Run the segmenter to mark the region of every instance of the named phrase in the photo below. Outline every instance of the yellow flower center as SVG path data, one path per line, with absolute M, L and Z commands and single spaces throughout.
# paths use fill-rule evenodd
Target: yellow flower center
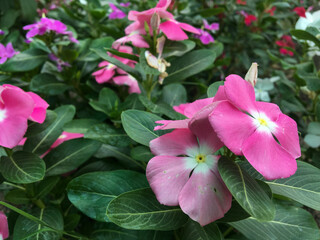
M 258 118 L 258 120 L 260 124 L 260 125 L 265 126 L 269 125 L 268 124 L 266 120 L 262 118 Z
M 200 154 L 199 153 L 196 157 L 196 161 L 199 163 L 204 163 L 206 160 L 206 155 Z

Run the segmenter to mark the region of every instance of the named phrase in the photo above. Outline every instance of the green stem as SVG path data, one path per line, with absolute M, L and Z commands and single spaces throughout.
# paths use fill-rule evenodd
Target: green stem
M 44 203 L 41 199 L 39 199 L 31 201 L 41 209 L 44 209 L 46 207 Z
M 229 233 L 233 231 L 233 227 L 230 226 L 223 234 L 223 237 L 226 237 Z
M 12 155 L 12 149 L 7 148 L 3 147 L 8 157 L 11 157 Z
M 25 191 L 27 190 L 23 187 L 22 186 L 7 182 L 3 182 L 3 184 L 7 185 L 20 189 L 24 191 Z

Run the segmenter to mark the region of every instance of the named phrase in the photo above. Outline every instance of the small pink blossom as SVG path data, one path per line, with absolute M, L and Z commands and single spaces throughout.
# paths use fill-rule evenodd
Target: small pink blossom
M 64 142 L 72 139 L 81 138 L 85 135 L 84 134 L 78 133 L 72 133 L 66 132 L 64 131 L 59 137 L 52 145 L 50 148 L 52 149 L 55 148 Z
M 203 24 L 205 29 L 210 30 L 214 32 L 219 30 L 219 23 L 215 23 L 209 24 L 206 19 L 203 19 Z
M 199 38 L 202 43 L 206 45 L 210 44 L 208 43 L 213 43 L 214 41 L 214 39 L 211 34 L 206 31 L 202 29 L 198 29 L 200 33 L 200 35 L 195 35 L 194 34 L 195 38 Z
M 141 94 L 141 91 L 139 87 L 138 82 L 134 77 L 129 74 L 125 74 L 127 75 L 120 75 L 113 78 L 113 82 L 118 85 L 125 85 L 129 87 L 129 92 L 130 94 L 135 93 Z
M 0 29 L 0 35 L 4 35 L 6 33 L 4 31 Z
M 295 45 L 293 41 L 291 36 L 289 35 L 283 35 L 280 40 L 276 41 L 276 45 L 280 46 L 281 48 L 279 50 L 280 54 L 292 56 L 295 54 L 293 52 L 283 47 L 288 47 L 294 49 L 295 49 Z
M 151 141 L 150 148 L 155 156 L 149 162 L 147 166 L 146 173 L 149 183 L 156 196 L 158 201 L 162 204 L 170 206 L 180 205 L 181 209 L 192 219 L 198 222 L 203 226 L 223 217 L 226 212 L 230 209 L 232 197 L 229 191 L 222 180 L 218 170 L 218 163 L 219 157 L 213 154 L 222 146 L 213 131 L 208 134 L 207 125 L 209 120 L 206 120 L 207 124 L 197 124 L 183 129 L 176 129 Z
M 112 11 L 109 15 L 109 19 L 121 19 L 126 17 L 126 14 L 115 6 L 114 4 L 110 3 L 109 4 L 109 5 L 112 10 Z
M 49 55 L 49 59 L 55 62 L 56 62 L 57 66 L 57 69 L 60 73 L 63 69 L 63 67 L 71 67 L 71 65 L 67 62 L 65 62 L 56 56 L 55 54 L 51 53 Z
M 8 223 L 6 215 L 2 212 L 0 212 L 0 239 L 7 239 L 9 236 L 9 232 Z
M 220 86 L 215 98 L 217 105 L 209 116 L 209 120 L 214 130 L 223 143 L 236 155 L 244 155 L 251 165 L 268 180 L 282 178 L 286 178 L 294 174 L 297 168 L 297 163 L 295 159 L 301 156 L 297 126 L 296 122 L 289 117 L 283 114 L 277 105 L 270 103 L 255 101 L 255 93 L 252 85 L 237 75 L 231 75 L 226 78 L 225 86 Z
M 293 9 L 294 12 L 301 17 L 306 18 L 306 11 L 304 7 L 297 7 Z
M 246 5 L 247 4 L 245 0 L 236 0 L 236 3 L 240 5 Z
M 132 4 L 129 2 L 125 3 L 120 3 L 119 5 L 123 7 L 128 7 Z
M 11 42 L 9 43 L 5 46 L 0 43 L 0 64 L 6 63 L 7 59 L 11 58 L 15 55 L 20 53 L 19 51 L 15 51 L 13 47 Z

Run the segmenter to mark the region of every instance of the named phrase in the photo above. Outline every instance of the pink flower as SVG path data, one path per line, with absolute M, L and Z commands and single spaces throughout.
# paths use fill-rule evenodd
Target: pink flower
M 293 41 L 292 40 L 291 36 L 287 35 L 283 35 L 280 40 L 276 41 L 276 44 L 281 47 L 288 47 L 294 49 L 295 49 L 295 45 Z M 280 48 L 279 50 L 280 54 L 293 56 L 294 54 L 293 52 L 285 48 Z
M 203 24 L 205 29 L 213 31 L 215 31 L 219 30 L 219 23 L 215 23 L 209 24 L 206 19 L 203 19 Z
M 297 7 L 292 10 L 301 17 L 307 18 L 306 17 L 306 11 L 304 7 Z
M 257 17 L 254 15 L 248 15 L 244 18 L 246 19 L 244 20 L 246 25 L 249 26 L 250 26 L 252 22 L 257 21 Z
M 114 4 L 110 3 L 109 4 L 109 5 L 112 10 L 112 11 L 109 15 L 109 19 L 121 19 L 126 17 L 126 14 L 115 6 Z
M 57 68 L 57 69 L 60 73 L 63 69 L 63 67 L 71 67 L 71 65 L 67 62 L 65 62 L 56 56 L 55 54 L 51 53 L 49 55 L 49 59 L 55 62 L 56 62 Z
M 6 215 L 2 212 L 0 212 L 0 239 L 7 239 L 9 236 L 9 232 L 8 223 Z
M 236 3 L 240 5 L 246 5 L 246 1 L 244 0 L 237 0 Z
M 123 75 L 117 76 L 113 78 L 114 83 L 118 85 L 124 85 L 129 86 L 129 93 L 136 93 L 140 94 L 141 92 L 140 88 L 139 87 L 138 82 L 134 77 L 129 74 L 125 75 Z
M 20 53 L 19 51 L 15 51 L 13 47 L 11 42 L 7 44 L 6 47 L 0 43 L 0 64 L 6 63 L 7 59 L 11 58 L 15 55 Z
M 49 106 L 49 104 L 38 95 L 32 92 L 26 92 L 21 89 L 18 87 L 8 84 L 3 84 L 2 87 L 14 89 L 21 92 L 22 93 L 26 93 L 32 99 L 34 104 L 32 105 L 34 106 L 31 114 L 28 118 L 30 120 L 41 124 L 42 123 L 43 123 L 46 117 L 46 110 Z M 1 89 L 1 85 L 0 88 Z
M 52 145 L 50 148 L 51 149 L 55 148 L 64 142 L 72 139 L 81 138 L 85 135 L 84 134 L 78 133 L 72 133 L 66 132 L 64 131 L 59 137 Z
M 195 38 L 199 38 L 202 43 L 206 45 L 207 45 L 212 42 L 213 44 L 214 40 L 214 39 L 211 34 L 206 31 L 205 31 L 202 29 L 198 29 L 200 33 L 200 35 L 195 35 L 194 34 Z
M 125 3 L 120 3 L 119 5 L 123 7 L 128 7 L 132 4 L 129 2 Z
M 0 35 L 4 35 L 6 33 L 4 31 L 0 29 Z
M 123 43 L 124 44 L 128 42 L 131 42 L 133 46 L 140 48 L 149 48 L 149 45 L 145 40 L 140 34 L 136 32 L 133 32 L 128 35 L 116 40 L 112 45 L 112 47 L 116 49 L 120 47 Z
M 30 39 L 38 35 L 43 35 L 50 32 L 51 31 L 56 33 L 57 34 L 67 35 L 70 41 L 77 42 L 77 40 L 73 38 L 72 33 L 73 32 L 67 31 L 67 26 L 63 23 L 57 20 L 44 17 L 42 17 L 39 22 L 37 22 L 33 24 L 27 25 L 23 27 L 23 30 L 29 30 L 26 35 L 26 39 Z
M 212 154 L 220 148 L 216 144 L 216 138 L 213 134 L 208 136 L 206 126 L 200 127 L 189 129 L 177 129 L 169 133 L 155 139 L 150 142 L 150 146 L 151 150 L 156 156 L 149 161 L 146 171 L 147 178 L 151 187 L 160 203 L 166 205 L 171 206 L 180 205 L 182 211 L 189 215 L 190 218 L 198 222 L 203 226 L 223 217 L 226 212 L 230 209 L 232 197 L 220 176 L 217 165 L 219 157 Z
M 115 74 L 116 73 L 115 70 L 117 67 L 114 65 L 106 61 L 104 61 L 98 64 L 99 68 L 103 67 L 103 68 L 93 73 L 92 75 L 95 76 L 97 83 L 101 84 L 107 82 L 109 82 Z
M 270 9 L 265 11 L 265 12 L 270 14 L 270 16 L 274 16 L 274 11 L 275 13 L 276 7 L 274 6 Z
M 297 164 L 295 159 L 301 156 L 297 126 L 296 122 L 289 117 L 283 114 L 277 105 L 270 103 L 255 101 L 255 93 L 252 85 L 237 75 L 231 75 L 226 78 L 225 85 L 220 87 L 217 93 L 220 99 L 217 105 L 209 116 L 209 120 L 213 128 L 223 143 L 234 153 L 238 155 L 244 155 L 251 165 L 268 180 L 282 178 L 286 178 L 294 174 L 297 168 Z

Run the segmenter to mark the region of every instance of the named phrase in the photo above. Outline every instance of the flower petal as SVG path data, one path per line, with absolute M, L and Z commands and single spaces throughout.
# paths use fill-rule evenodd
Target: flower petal
M 280 114 L 278 120 L 276 121 L 277 127 L 275 132 L 273 132 L 273 133 L 283 148 L 289 152 L 294 158 L 299 158 L 301 155 L 301 151 L 299 141 L 298 131 L 296 122 L 292 119 L 284 114 Z
M 252 166 L 268 180 L 270 180 L 289 177 L 294 174 L 297 168 L 297 163 L 295 159 L 282 147 L 275 140 L 270 132 L 262 132 L 256 131 L 244 142 L 242 151 L 244 155 Z
M 188 39 L 188 37 L 180 27 L 179 24 L 176 23 L 172 21 L 168 20 L 160 24 L 159 28 L 167 37 L 167 38 L 171 40 L 180 41 Z
M 227 77 L 226 76 L 226 81 L 224 85 L 225 87 L 225 93 L 228 99 L 233 105 L 242 110 L 246 111 L 250 113 L 253 112 L 257 112 L 255 102 L 255 94 L 254 89 L 251 84 L 240 77 L 240 76 L 232 74 Z
M 12 148 L 18 145 L 19 143 L 22 139 L 27 129 L 27 118 L 20 116 L 9 116 L 4 119 L 4 120 L 0 122 L 0 133 L 1 131 L 0 138 L 0 146 L 2 146 L 8 148 Z
M 213 171 L 210 170 L 204 171 L 201 169 L 203 164 L 199 164 L 194 170 L 190 178 L 186 184 L 181 191 L 179 197 L 179 204 L 183 212 L 189 215 L 190 218 L 198 222 L 203 226 L 208 224 L 218 219 L 223 217 L 226 212 L 230 209 L 231 205 L 232 197 L 229 191 L 223 182 L 217 169 Z
M 184 128 L 188 128 L 188 124 L 190 120 L 191 119 L 187 119 L 183 120 L 161 120 L 154 122 L 158 124 L 164 124 L 161 126 L 155 126 L 154 130 L 164 130 L 171 129 Z
M 2 212 L 0 212 L 0 236 L 4 239 L 8 238 L 9 236 L 8 222 L 7 219 L 6 215 Z
M 159 202 L 166 205 L 173 206 L 178 205 L 179 194 L 181 190 L 188 180 L 190 173 L 197 163 L 191 164 L 187 159 L 182 157 L 164 156 L 156 156 L 150 160 L 147 166 L 146 173 L 147 178 L 149 183 Z
M 269 119 L 275 122 L 278 118 L 280 114 L 283 114 L 278 106 L 278 105 L 272 103 L 260 102 L 257 101 L 256 104 L 257 107 L 259 112 L 265 113 L 266 117 L 267 115 Z
M 179 106 L 173 106 L 174 110 L 188 117 L 188 118 L 192 118 L 196 112 L 197 112 L 203 108 L 211 103 L 212 103 L 214 98 L 203 98 L 205 99 L 200 99 L 195 101 L 191 103 L 180 104 Z
M 169 155 L 174 156 L 183 155 L 187 155 L 189 149 L 192 149 L 199 146 L 198 145 L 197 139 L 195 136 L 189 129 L 176 129 L 169 133 L 165 134 L 151 141 L 149 145 L 151 150 L 154 155 Z
M 253 118 L 242 112 L 232 105 L 227 101 L 221 101 L 217 107 L 213 111 L 209 116 L 209 120 L 214 129 L 218 136 L 225 145 L 233 152 L 238 155 L 242 155 L 242 145 L 245 140 L 256 130 L 256 126 L 253 123 Z
M 35 104 L 33 111 L 29 119 L 35 122 L 42 123 L 43 123 L 46 117 L 46 110 L 49 106 L 49 104 L 39 96 L 36 94 L 32 92 L 27 92 L 27 93 L 33 100 Z

